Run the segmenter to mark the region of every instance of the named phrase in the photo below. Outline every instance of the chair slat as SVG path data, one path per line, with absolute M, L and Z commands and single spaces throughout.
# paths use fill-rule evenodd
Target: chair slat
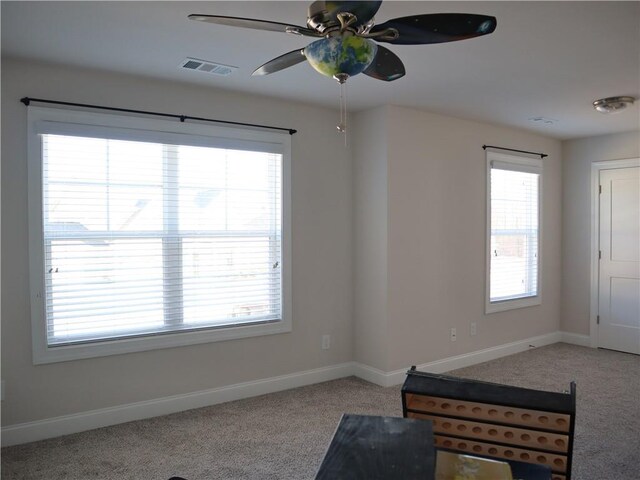
M 403 416 L 431 420 L 433 427 L 436 447 L 458 452 L 549 466 L 553 473 L 553 480 L 570 480 L 575 422 L 576 388 L 575 383 L 571 383 L 569 393 L 548 392 L 417 371 L 412 367 L 402 388 Z
M 529 409 L 507 407 L 498 405 L 436 397 L 432 396 L 406 393 L 407 409 L 419 411 L 425 411 L 452 416 L 485 420 L 491 422 L 529 427 L 558 432 L 569 432 L 570 426 L 570 415 Z
M 566 473 L 567 461 L 567 456 L 529 450 L 521 448 L 511 447 L 478 441 L 470 439 L 463 439 L 438 435 L 434 435 L 434 443 L 437 447 L 472 454 L 482 455 L 509 460 L 547 465 L 555 472 L 560 473 Z
M 412 418 L 420 418 L 432 421 L 434 432 L 468 438 L 475 438 L 495 442 L 567 454 L 568 449 L 568 436 L 533 430 L 510 427 L 500 426 L 478 422 L 454 419 L 433 415 L 408 412 L 407 417 Z

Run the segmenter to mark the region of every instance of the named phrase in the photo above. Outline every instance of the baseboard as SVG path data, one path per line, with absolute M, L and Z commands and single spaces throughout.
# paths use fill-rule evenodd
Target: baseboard
M 563 332 L 560 332 L 561 338 L 561 342 L 575 345 L 587 347 L 591 347 L 591 338 L 589 335 L 577 334 L 569 332 Z
M 392 386 L 387 384 L 386 379 L 387 373 L 383 371 L 365 364 L 354 362 L 353 365 L 353 375 L 359 378 L 374 384 L 385 387 Z
M 354 375 L 372 383 L 385 387 L 401 384 L 405 378 L 407 368 L 390 372 L 386 372 L 354 361 L 341 364 L 217 388 L 134 403 L 8 426 L 2 428 L 2 446 L 16 445 L 142 419 L 149 418 L 275 392 L 350 376 Z M 537 347 L 562 342 L 588 346 L 589 337 L 565 332 L 555 332 L 550 334 L 544 335 L 422 364 L 416 366 L 421 370 L 437 373 L 441 373 L 481 363 L 528 350 L 533 345 Z
M 102 427 L 198 408 L 275 392 L 341 378 L 353 375 L 353 362 L 341 364 L 249 382 L 146 401 L 51 418 L 43 420 L 2 427 L 2 446 L 16 445 L 79 432 Z
M 470 366 L 528 350 L 533 346 L 539 347 L 563 341 L 561 331 L 548 334 L 543 335 L 460 355 L 447 358 L 415 366 L 420 370 L 435 373 L 441 373 Z M 401 384 L 406 377 L 406 372 L 410 365 L 403 369 L 390 372 L 386 372 L 355 362 L 354 369 L 354 375 L 383 387 L 388 387 Z

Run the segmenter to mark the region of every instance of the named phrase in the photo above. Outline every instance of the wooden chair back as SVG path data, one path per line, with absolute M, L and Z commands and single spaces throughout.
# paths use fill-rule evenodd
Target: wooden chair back
M 560 393 L 529 389 L 417 371 L 413 366 L 408 372 L 402 391 L 403 417 L 432 420 L 436 447 L 457 452 L 537 464 L 547 465 L 551 468 L 553 480 L 570 480 L 576 408 L 576 384 L 571 381 L 569 393 Z

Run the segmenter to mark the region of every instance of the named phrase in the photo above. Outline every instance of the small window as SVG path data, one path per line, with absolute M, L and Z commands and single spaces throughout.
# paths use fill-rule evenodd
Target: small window
M 282 135 L 144 119 L 59 110 L 29 108 L 32 307 L 35 363 L 42 363 L 287 331 L 291 330 L 287 304 L 288 238 L 283 226 L 284 188 L 288 175 L 289 138 Z
M 494 312 L 540 304 L 540 300 L 541 202 L 540 197 L 542 178 L 542 160 L 538 159 L 509 155 L 488 151 L 487 156 L 488 187 L 487 232 L 487 286 L 486 313 Z

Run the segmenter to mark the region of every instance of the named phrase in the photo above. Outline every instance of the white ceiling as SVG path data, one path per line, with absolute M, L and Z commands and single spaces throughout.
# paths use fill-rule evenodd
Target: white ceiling
M 386 104 L 409 106 L 443 114 L 523 128 L 563 139 L 637 130 L 640 124 L 639 103 L 620 113 L 605 116 L 592 110 L 591 102 L 602 97 L 625 95 L 640 97 L 640 2 L 480 2 L 406 2 L 386 0 L 376 16 L 377 23 L 401 16 L 441 12 L 464 12 L 496 16 L 498 28 L 492 35 L 458 42 L 419 46 L 386 46 L 403 59 L 408 75 L 389 84 L 360 74 L 348 80 L 348 98 L 350 112 Z M 248 17 L 305 26 L 308 2 L 293 1 L 123 2 L 2 2 L 2 55 L 136 74 L 282 98 L 338 108 L 338 86 L 334 80 L 320 76 L 306 62 L 266 77 L 250 77 L 253 70 L 272 58 L 310 43 L 313 38 L 215 25 L 187 20 L 187 14 L 196 13 Z M 224 77 L 178 69 L 180 62 L 188 56 L 240 67 L 232 76 Z M 535 116 L 556 120 L 553 125 L 531 122 Z

